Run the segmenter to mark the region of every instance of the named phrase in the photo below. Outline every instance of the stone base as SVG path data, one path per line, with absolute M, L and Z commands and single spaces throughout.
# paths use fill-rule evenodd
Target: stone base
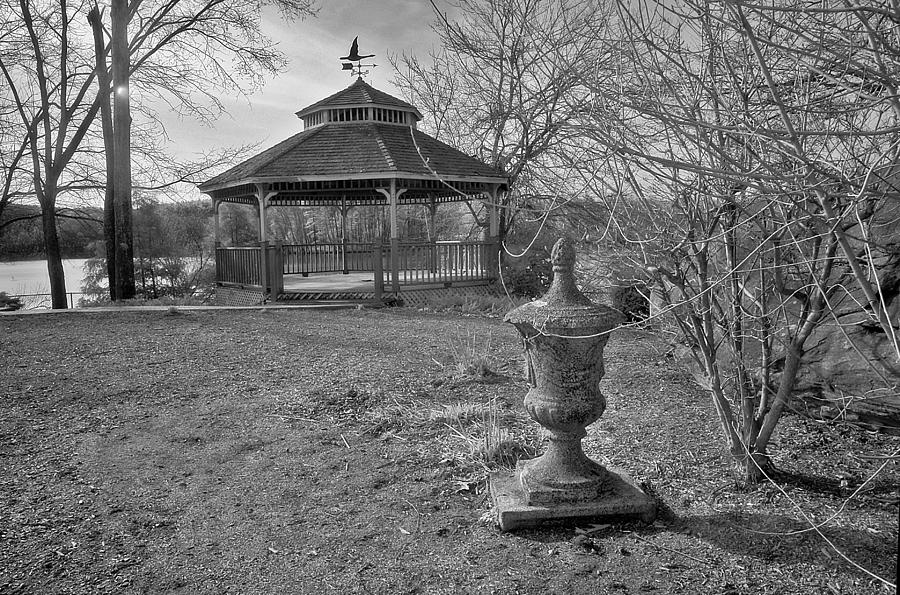
M 607 468 L 610 474 L 601 496 L 595 500 L 554 504 L 528 505 L 526 495 L 515 472 L 493 472 L 489 478 L 489 487 L 501 531 L 532 527 L 551 521 L 571 523 L 590 521 L 610 521 L 639 520 L 649 524 L 656 518 L 656 503 L 636 485 L 632 479 L 622 471 L 614 468 Z

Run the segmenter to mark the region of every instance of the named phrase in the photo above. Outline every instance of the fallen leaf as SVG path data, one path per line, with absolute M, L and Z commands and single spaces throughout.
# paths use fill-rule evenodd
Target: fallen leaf
M 575 533 L 579 535 L 587 535 L 598 532 L 603 531 L 611 526 L 608 524 L 591 524 L 587 529 L 577 528 L 575 529 Z

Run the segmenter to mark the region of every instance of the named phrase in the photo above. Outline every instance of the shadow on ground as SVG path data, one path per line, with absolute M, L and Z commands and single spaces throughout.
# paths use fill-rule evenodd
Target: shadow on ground
M 833 572 L 842 567 L 851 572 L 850 564 L 845 562 L 837 551 L 829 546 L 825 539 L 851 559 L 860 558 L 854 555 L 863 552 L 868 560 L 872 551 L 886 552 L 885 561 L 881 568 L 870 570 L 882 576 L 890 576 L 892 568 L 888 563 L 891 551 L 896 547 L 894 537 L 876 527 L 860 528 L 839 525 L 841 519 L 814 530 L 812 524 L 785 515 L 748 512 L 744 513 L 730 512 L 703 516 L 679 518 L 669 529 L 701 539 L 732 553 L 757 559 L 764 562 L 795 563 L 802 562 L 816 565 Z M 827 517 L 819 514 L 814 522 L 822 523 Z

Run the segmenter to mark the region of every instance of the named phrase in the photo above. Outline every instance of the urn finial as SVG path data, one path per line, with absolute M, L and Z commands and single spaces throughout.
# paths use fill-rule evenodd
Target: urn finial
M 574 274 L 576 255 L 575 244 L 569 237 L 562 237 L 556 242 L 551 250 L 551 262 L 554 275 L 550 287 L 544 297 L 546 301 L 556 307 L 572 305 L 592 306 L 591 302 L 580 292 L 577 286 Z
M 569 237 L 562 237 L 554 245 L 551 251 L 551 262 L 554 273 L 573 272 L 576 256 L 576 254 L 574 242 Z

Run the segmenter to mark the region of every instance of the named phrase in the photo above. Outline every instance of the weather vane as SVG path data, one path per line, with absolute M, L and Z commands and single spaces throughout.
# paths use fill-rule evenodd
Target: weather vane
M 350 61 L 342 63 L 342 70 L 349 70 L 351 75 L 355 75 L 361 77 L 368 74 L 370 70 L 363 70 L 363 68 L 372 68 L 377 67 L 377 64 L 362 64 L 362 60 L 374 57 L 374 54 L 366 55 L 360 55 L 358 49 L 358 35 L 352 42 L 348 55 L 340 58 L 341 61 L 345 60 Z M 356 62 L 355 66 L 352 62 Z

